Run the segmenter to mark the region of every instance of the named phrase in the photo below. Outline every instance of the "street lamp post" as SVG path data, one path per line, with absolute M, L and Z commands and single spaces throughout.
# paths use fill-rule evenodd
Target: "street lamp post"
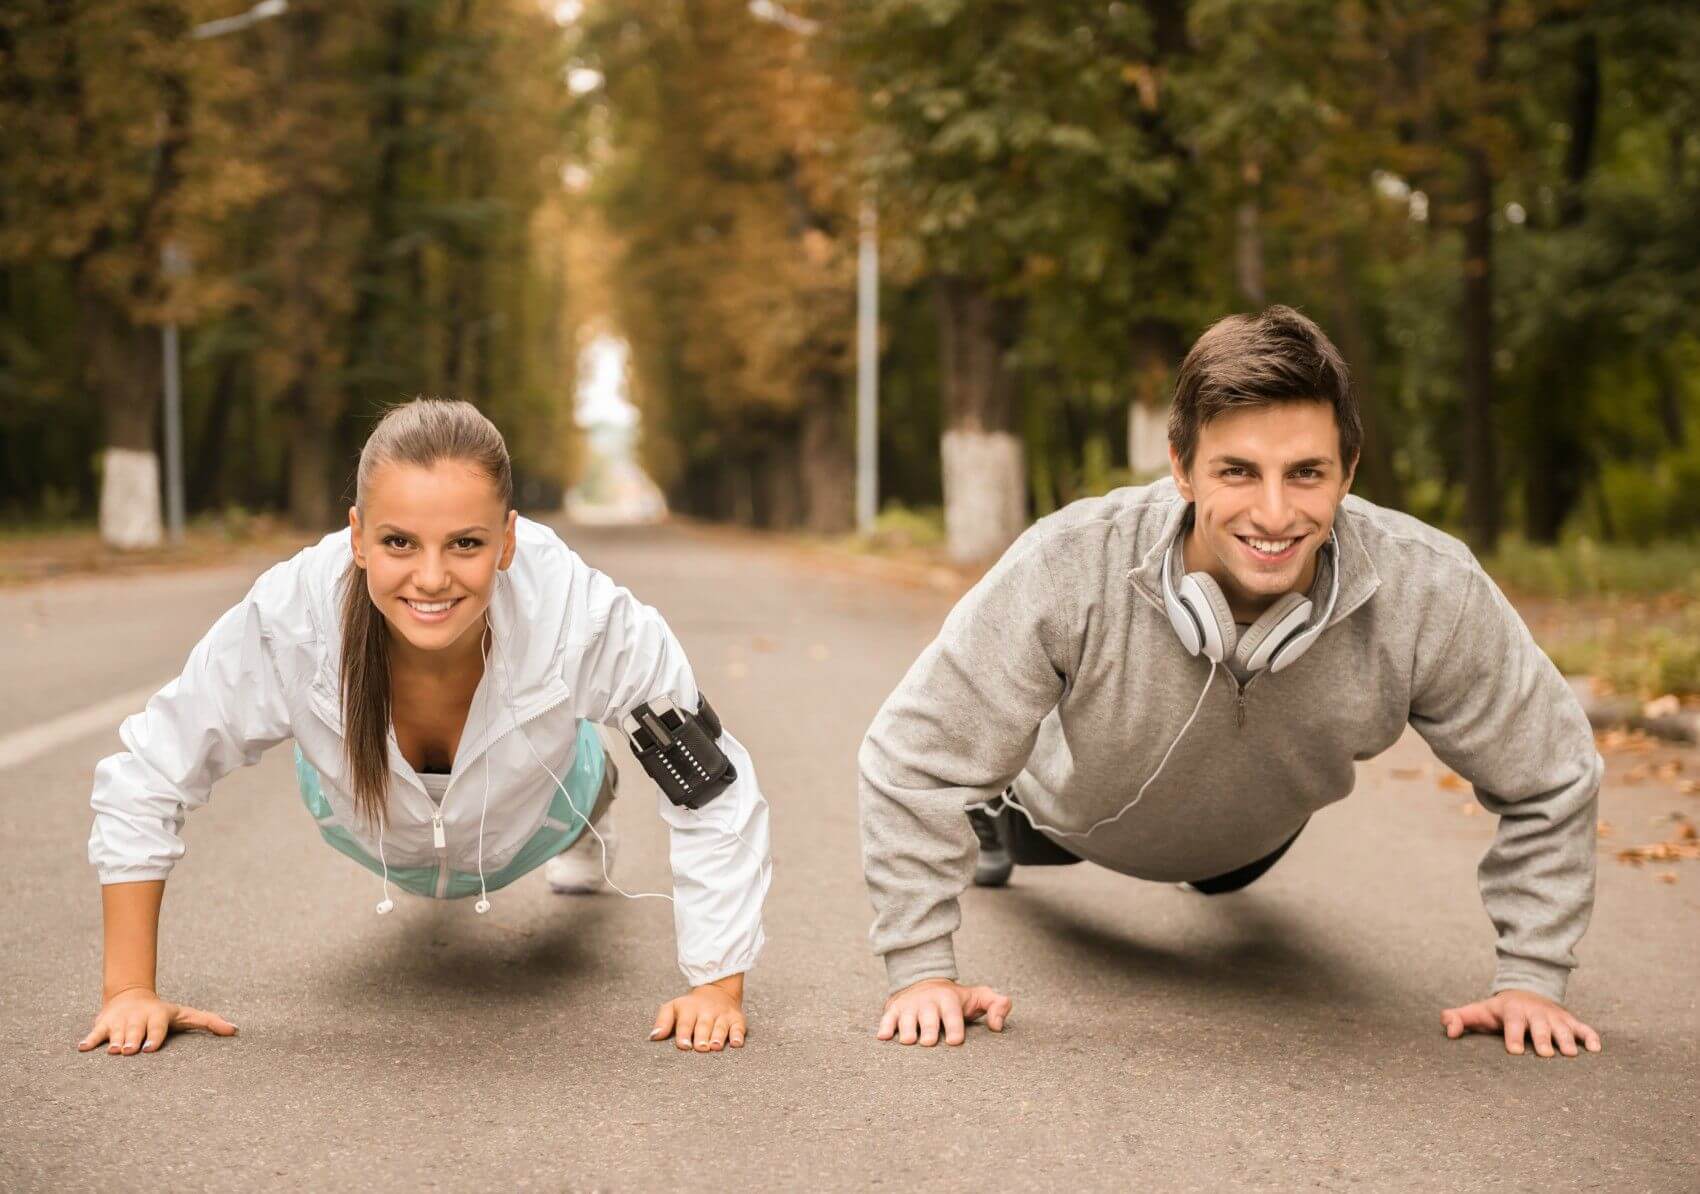
M 173 317 L 162 326 L 163 408 L 166 486 L 166 508 L 168 535 L 170 542 L 181 543 L 185 529 L 185 507 L 179 327 Z M 288 0 L 261 0 L 244 13 L 200 24 L 192 28 L 190 35 L 193 40 L 202 41 L 243 30 L 259 22 L 283 15 L 288 9 Z M 161 249 L 161 271 L 168 280 L 184 276 L 190 267 L 187 256 L 175 242 L 167 242 Z
M 877 514 L 878 488 L 877 457 L 878 367 L 878 277 L 879 273 L 877 213 L 872 200 L 863 200 L 860 216 L 860 239 L 858 257 L 857 351 L 857 475 L 856 508 L 858 531 L 865 534 L 872 532 Z

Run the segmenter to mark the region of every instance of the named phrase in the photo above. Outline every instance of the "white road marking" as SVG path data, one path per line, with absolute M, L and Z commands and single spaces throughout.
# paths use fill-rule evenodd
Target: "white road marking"
M 147 702 L 163 685 L 163 681 L 98 703 L 11 734 L 0 736 L 0 770 L 25 764 L 65 744 L 92 735 L 101 730 L 114 730 L 129 714 L 141 711 Z

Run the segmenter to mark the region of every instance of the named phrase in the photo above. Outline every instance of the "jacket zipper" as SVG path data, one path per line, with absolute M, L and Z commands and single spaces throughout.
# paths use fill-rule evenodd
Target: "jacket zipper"
M 1230 678 L 1234 682 L 1236 690 L 1236 730 L 1243 730 L 1246 716 L 1246 707 L 1249 691 L 1263 673 L 1260 671 L 1242 685 L 1229 671 Z

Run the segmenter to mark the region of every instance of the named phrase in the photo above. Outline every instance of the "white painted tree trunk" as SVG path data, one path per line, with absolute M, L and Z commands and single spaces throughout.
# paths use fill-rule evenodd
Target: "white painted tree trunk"
M 1168 453 L 1168 409 L 1152 407 L 1138 401 L 1129 404 L 1128 421 L 1128 456 L 1130 470 L 1136 481 L 1143 482 L 1168 473 L 1170 469 Z
M 1022 440 L 1010 433 L 957 428 L 946 431 L 942 438 L 942 473 L 948 555 L 954 562 L 973 562 L 996 557 L 1018 537 L 1025 525 L 1025 470 Z
M 126 550 L 159 547 L 163 540 L 160 493 L 160 469 L 157 455 L 150 451 L 110 447 L 104 450 L 99 520 L 101 538 L 107 545 Z

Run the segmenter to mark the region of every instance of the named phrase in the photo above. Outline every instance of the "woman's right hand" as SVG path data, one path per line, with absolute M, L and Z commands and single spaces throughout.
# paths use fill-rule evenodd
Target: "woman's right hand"
M 79 1052 L 94 1050 L 103 1041 L 109 1042 L 107 1053 L 126 1055 L 158 1051 L 171 1031 L 203 1030 L 218 1036 L 231 1036 L 237 1034 L 237 1028 L 216 1014 L 161 1000 L 153 990 L 146 988 L 131 988 L 119 992 L 106 1000 L 97 1016 L 92 1030 L 78 1045 Z

